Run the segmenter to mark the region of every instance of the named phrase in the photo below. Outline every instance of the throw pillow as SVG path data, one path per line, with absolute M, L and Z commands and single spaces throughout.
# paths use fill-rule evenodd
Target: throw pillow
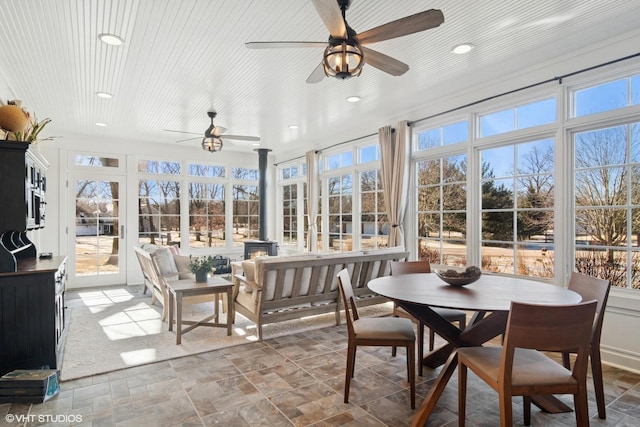
M 151 254 L 151 256 L 157 268 L 160 275 L 164 277 L 178 274 L 178 270 L 173 256 L 168 248 L 162 247 L 164 248 L 160 248 Z
M 191 260 L 189 256 L 181 255 L 173 255 L 173 259 L 175 263 L 178 273 L 190 273 L 191 271 L 189 265 Z
M 242 261 L 242 268 L 247 281 L 254 283 L 255 283 L 255 276 L 254 272 L 255 268 L 255 262 L 252 260 L 244 260 L 246 261 Z M 253 288 L 249 287 L 250 286 L 245 286 L 244 289 L 245 292 L 249 293 L 253 292 Z
M 153 244 L 147 243 L 145 243 L 141 245 L 141 249 L 142 249 L 148 253 L 150 254 L 154 252 L 159 249 L 159 246 Z

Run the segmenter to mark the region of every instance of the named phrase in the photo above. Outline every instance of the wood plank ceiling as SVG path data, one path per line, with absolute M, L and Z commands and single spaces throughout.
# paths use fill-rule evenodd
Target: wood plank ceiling
M 534 1 L 404 0 L 355 0 L 347 13 L 348 23 L 357 31 L 363 31 L 396 19 L 432 8 L 443 10 L 445 24 L 428 31 L 369 46 L 409 64 L 411 70 L 401 77 L 392 77 L 366 65 L 360 77 L 344 81 L 326 79 L 315 85 L 304 81 L 321 59 L 322 49 L 246 50 L 245 41 L 326 41 L 328 33 L 309 0 L 3 0 L 0 10 L 0 84 L 3 80 L 11 93 L 0 93 L 2 99 L 21 98 L 29 109 L 54 120 L 46 132 L 50 135 L 74 134 L 173 144 L 183 136 L 163 131 L 167 128 L 201 133 L 210 124 L 205 112 L 214 108 L 218 113 L 215 123 L 228 129 L 228 133 L 262 137 L 262 146 L 283 152 L 309 147 L 323 147 L 347 138 L 376 132 L 377 128 L 417 109 L 436 96 L 440 97 L 586 48 L 602 40 L 635 31 L 640 10 L 638 0 L 538 0 Z M 98 41 L 99 33 L 112 33 L 124 38 L 124 44 L 115 48 Z M 452 55 L 451 48 L 460 42 L 472 42 L 477 47 L 467 55 Z M 229 149 L 252 150 L 251 143 L 238 141 Z M 363 97 L 357 105 L 344 101 L 349 94 Z M 96 97 L 99 90 L 113 94 L 111 100 Z M 96 122 L 108 123 L 107 127 L 95 127 Z M 297 124 L 300 129 L 290 130 L 288 124 Z

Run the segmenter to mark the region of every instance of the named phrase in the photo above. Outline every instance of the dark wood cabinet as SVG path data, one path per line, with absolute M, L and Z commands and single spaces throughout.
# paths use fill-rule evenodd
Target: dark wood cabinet
M 0 198 L 0 206 L 2 206 L 2 214 L 0 214 L 0 232 L 11 230 L 22 231 L 36 229 L 44 227 L 45 212 L 46 170 L 47 165 L 45 160 L 26 143 L 0 141 Z
M 18 264 L 18 272 L 0 273 L 0 376 L 15 369 L 60 369 L 65 321 L 64 295 L 66 278 L 66 257 L 54 257 L 50 259 L 35 259 L 21 260 Z
M 45 173 L 48 162 L 27 143 L 0 141 L 0 376 L 15 369 L 60 369 L 65 321 L 64 296 L 66 277 L 66 257 L 38 259 L 36 248 L 27 236 L 27 231 L 44 227 L 46 179 Z

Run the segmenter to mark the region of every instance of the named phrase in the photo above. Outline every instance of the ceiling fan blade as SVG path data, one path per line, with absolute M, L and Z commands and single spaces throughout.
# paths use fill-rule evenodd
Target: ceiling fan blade
M 327 44 L 326 42 L 316 42 L 294 41 L 284 41 L 280 42 L 249 42 L 245 43 L 245 47 L 252 49 L 259 49 L 282 48 L 325 48 Z
M 257 141 L 261 141 L 259 137 L 252 136 L 234 135 L 225 135 L 220 138 L 224 140 L 225 140 L 229 139 L 234 140 Z
M 405 73 L 409 70 L 409 66 L 406 64 L 389 56 L 366 47 L 362 46 L 365 63 L 391 75 L 395 76 L 399 76 Z
M 357 35 L 356 38 L 361 44 L 368 44 L 400 37 L 422 31 L 437 27 L 444 22 L 444 16 L 441 10 L 431 9 L 426 11 L 405 17 L 388 23 L 366 31 Z
M 198 137 L 196 138 L 189 138 L 176 141 L 174 142 L 179 143 L 193 140 L 202 139 Z
M 323 63 L 321 62 L 312 72 L 307 79 L 306 82 L 310 84 L 318 83 L 323 80 L 326 75 L 325 75 Z
M 199 133 L 193 132 L 184 131 L 168 129 L 163 129 L 163 131 L 178 133 L 190 134 L 197 135 L 202 135 L 202 132 L 197 132 Z
M 314 7 L 332 36 L 338 38 L 347 39 L 347 32 L 345 23 L 339 6 L 337 0 L 312 0 Z
M 228 130 L 225 128 L 220 126 L 216 126 L 212 129 L 214 130 L 210 133 L 214 136 L 219 136 Z

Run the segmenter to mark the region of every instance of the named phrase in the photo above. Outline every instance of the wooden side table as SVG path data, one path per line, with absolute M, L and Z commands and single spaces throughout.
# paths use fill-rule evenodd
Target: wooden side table
M 187 279 L 167 282 L 169 294 L 169 331 L 173 331 L 174 313 L 176 321 L 176 344 L 181 344 L 181 335 L 199 326 L 220 327 L 226 327 L 228 337 L 231 333 L 233 314 L 233 305 L 231 305 L 233 284 L 227 280 L 217 277 L 212 277 L 206 282 L 198 283 L 191 279 Z M 212 295 L 214 303 L 214 314 L 199 321 L 188 321 L 182 319 L 182 307 L 183 297 L 194 296 L 196 295 Z M 226 300 L 227 308 L 227 324 L 219 323 L 219 307 L 218 303 L 219 299 L 225 292 L 227 296 Z M 190 325 L 183 329 L 181 325 Z M 209 322 L 212 318 L 215 322 Z

